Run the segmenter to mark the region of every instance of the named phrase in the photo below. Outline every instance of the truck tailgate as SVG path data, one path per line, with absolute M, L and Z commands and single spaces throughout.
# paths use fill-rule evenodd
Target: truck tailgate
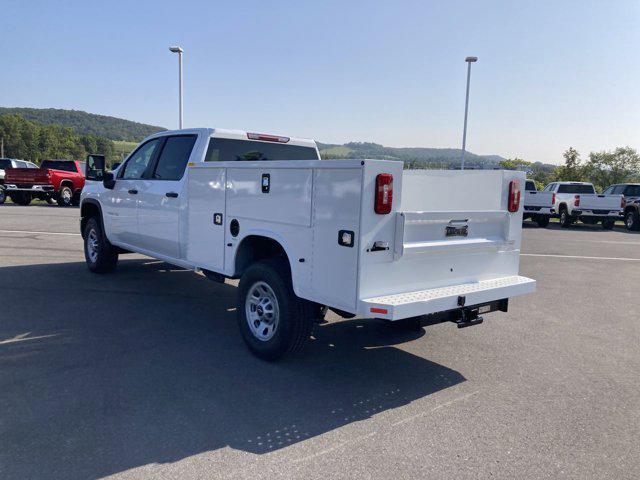
M 518 275 L 522 216 L 522 204 L 517 212 L 510 213 L 507 209 L 510 182 L 515 181 L 524 187 L 524 173 L 510 171 L 428 171 L 419 173 L 405 172 L 402 178 L 401 200 L 397 210 L 386 218 L 374 217 L 369 220 L 379 228 L 364 226 L 363 231 L 371 233 L 361 241 L 365 250 L 361 255 L 360 314 L 392 319 L 399 319 L 458 308 L 461 295 L 466 305 L 488 302 L 530 292 L 535 288 L 535 281 Z M 385 235 L 386 227 L 394 234 L 387 250 L 380 250 L 375 247 Z M 363 222 L 368 222 L 368 216 L 363 214 Z
M 580 201 L 579 207 L 575 207 L 584 210 L 599 211 L 604 214 L 608 213 L 611 211 L 618 211 L 622 209 L 622 203 L 623 195 L 610 195 L 583 194 L 579 195 Z
M 49 180 L 48 169 L 21 168 L 17 168 L 6 170 L 5 177 L 5 184 L 48 184 Z
M 524 202 L 525 210 L 528 207 L 544 207 L 549 208 L 553 206 L 553 193 L 549 192 L 525 191 Z

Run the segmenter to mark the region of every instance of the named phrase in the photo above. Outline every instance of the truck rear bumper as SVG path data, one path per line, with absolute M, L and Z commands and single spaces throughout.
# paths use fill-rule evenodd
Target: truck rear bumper
M 510 276 L 432 289 L 361 299 L 359 313 L 365 317 L 374 317 L 392 320 L 398 320 L 452 310 L 458 309 L 464 306 L 481 305 L 498 300 L 529 293 L 535 290 L 536 281 L 522 276 Z
M 39 184 L 30 185 L 10 184 L 6 184 L 5 187 L 7 191 L 23 191 L 35 193 L 39 193 L 43 192 L 48 193 L 53 193 L 54 189 L 53 185 Z

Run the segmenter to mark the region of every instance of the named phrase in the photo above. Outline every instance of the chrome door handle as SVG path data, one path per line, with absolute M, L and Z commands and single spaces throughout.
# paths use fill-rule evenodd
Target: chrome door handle
M 178 193 L 174 192 L 168 192 L 164 195 L 167 197 L 172 198 L 176 198 L 180 195 Z
M 132 189 L 128 190 L 128 193 L 131 194 L 137 194 L 138 192 L 138 190 L 136 189 Z

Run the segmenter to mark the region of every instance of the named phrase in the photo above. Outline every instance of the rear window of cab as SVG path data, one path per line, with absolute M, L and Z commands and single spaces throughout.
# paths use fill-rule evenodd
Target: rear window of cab
M 220 138 L 210 138 L 207 152 L 205 158 L 205 162 L 212 162 L 219 161 L 223 162 L 238 161 L 257 161 L 280 160 L 319 160 L 316 148 L 281 143 Z

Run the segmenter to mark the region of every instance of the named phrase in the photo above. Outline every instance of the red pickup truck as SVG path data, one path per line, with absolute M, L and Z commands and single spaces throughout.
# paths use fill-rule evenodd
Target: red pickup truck
M 28 205 L 34 197 L 50 202 L 54 199 L 59 206 L 79 205 L 80 195 L 85 182 L 85 162 L 66 160 L 44 160 L 38 169 L 26 168 L 17 168 L 5 171 L 5 183 L 6 193 L 14 203 L 21 205 Z

